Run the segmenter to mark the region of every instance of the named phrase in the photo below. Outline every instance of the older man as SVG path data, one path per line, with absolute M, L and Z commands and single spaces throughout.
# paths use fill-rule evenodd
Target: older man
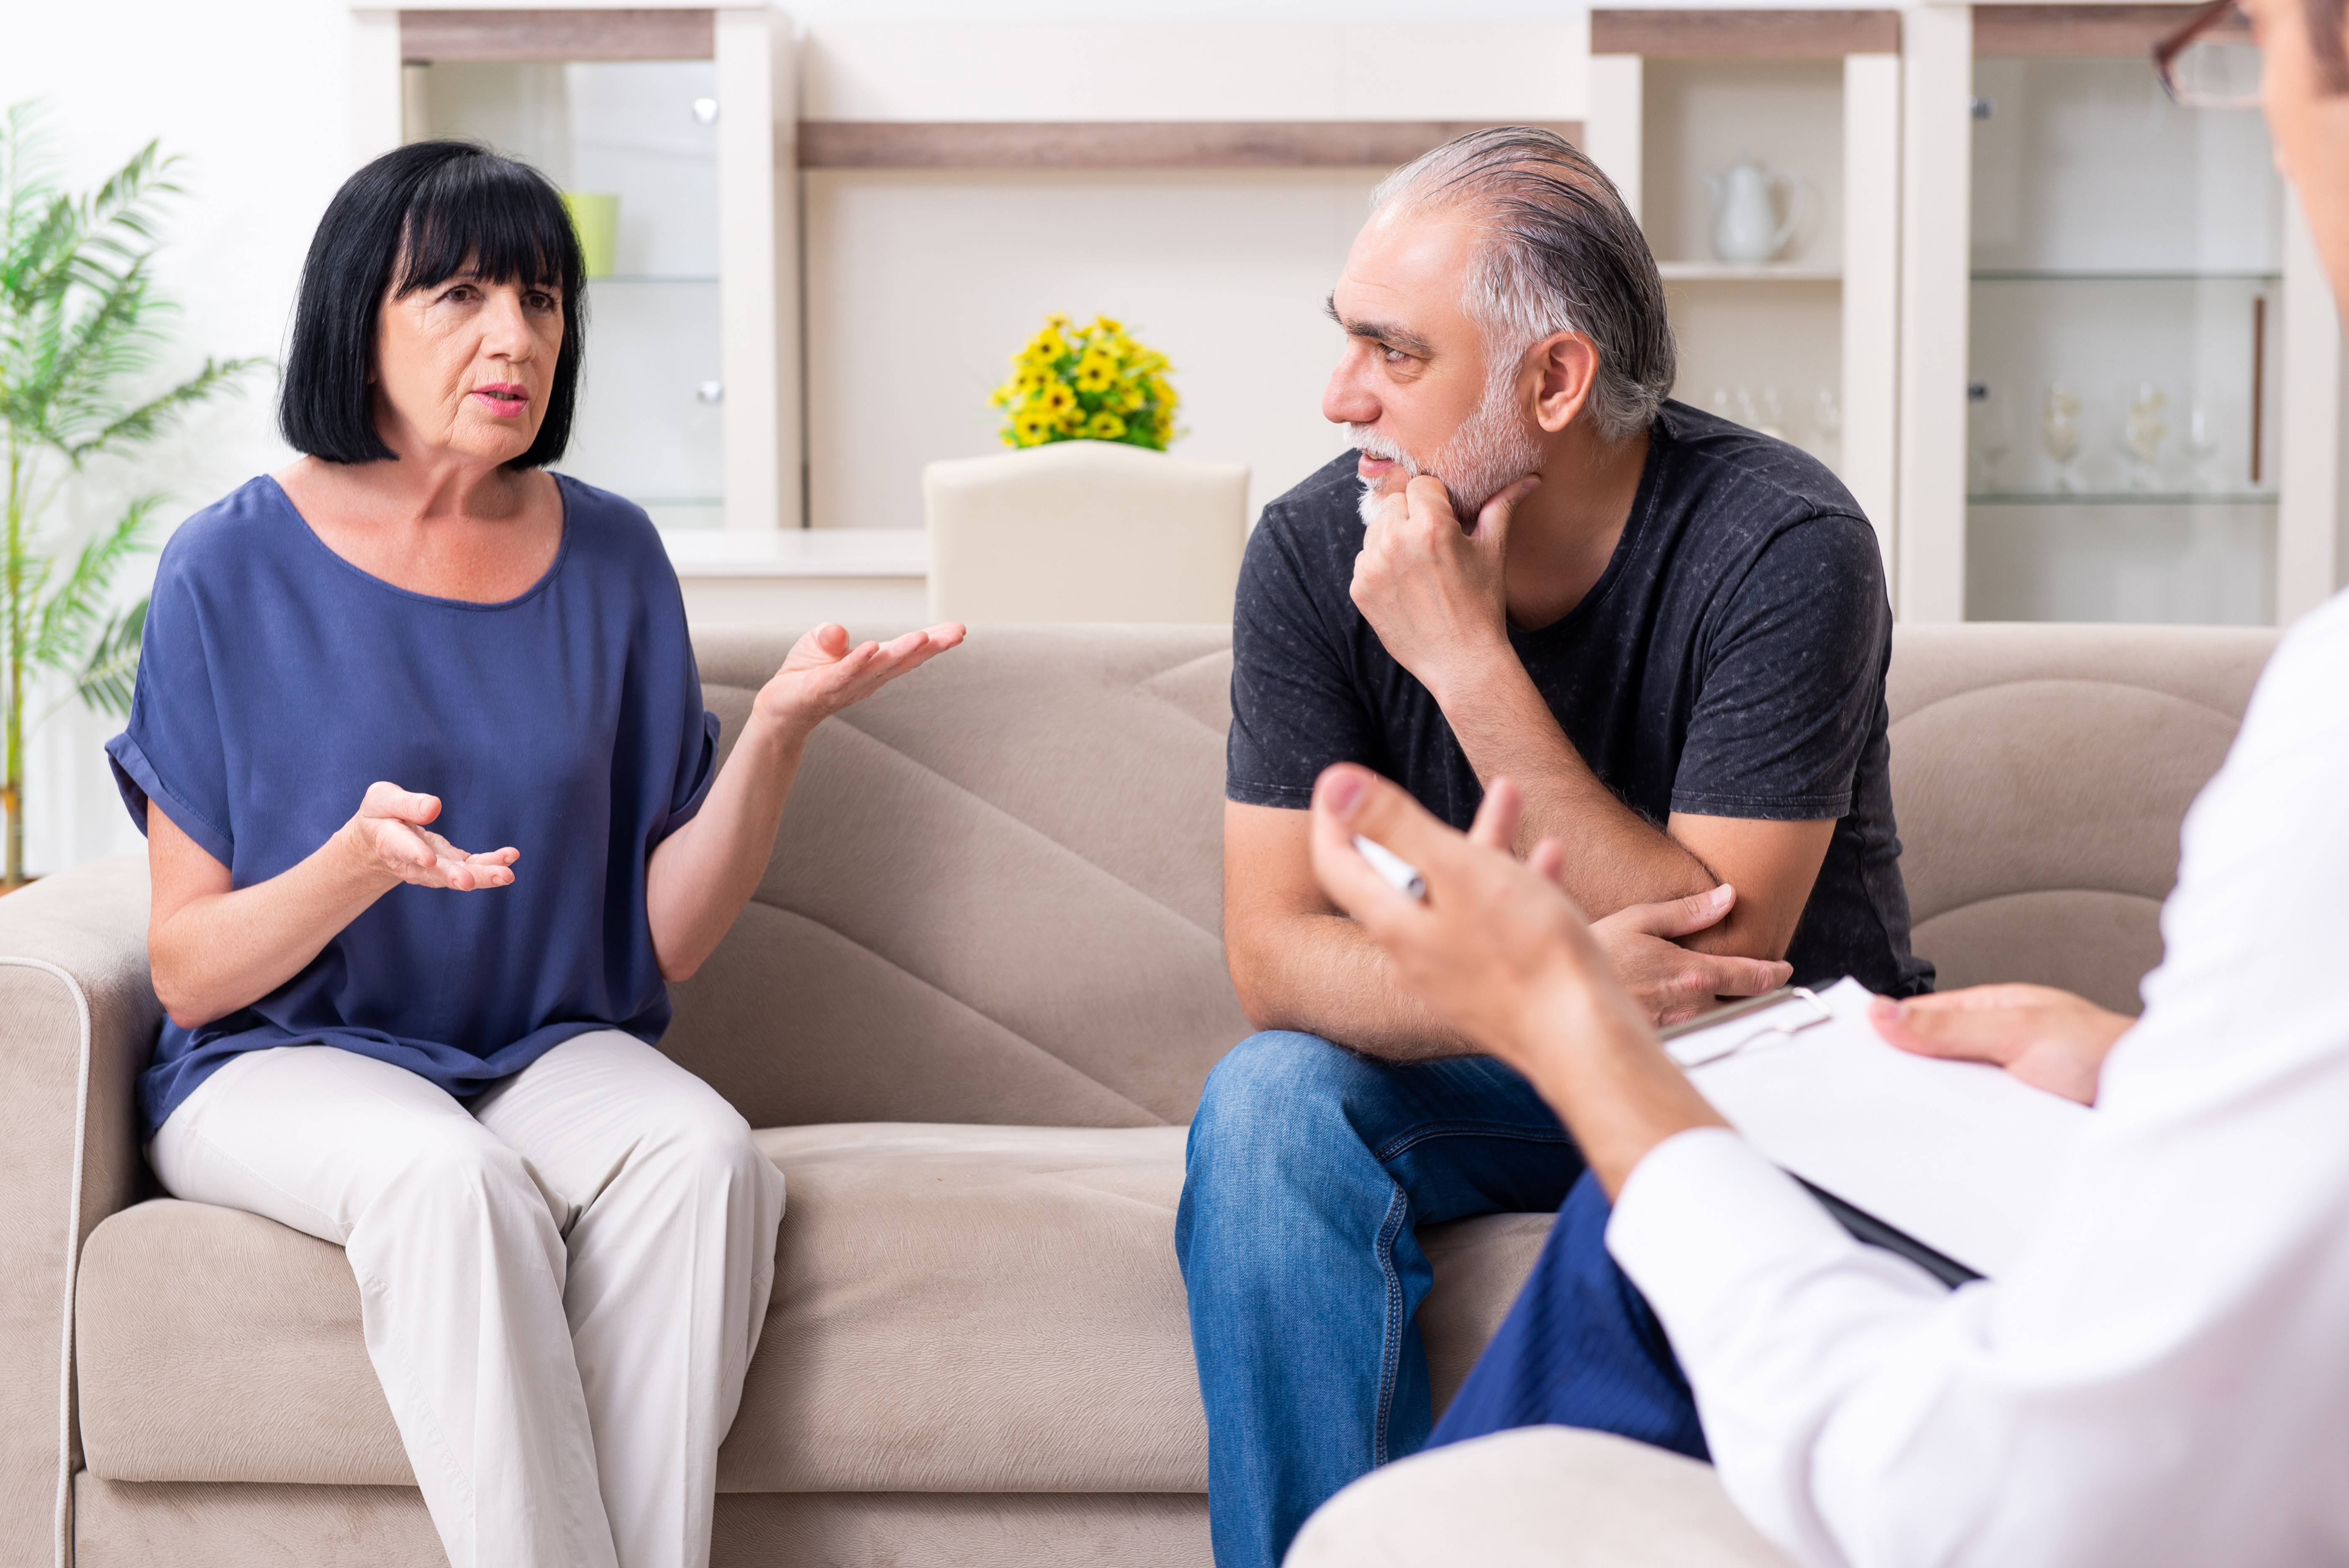
M 2228 758 L 2185 818 L 2178 880 L 2161 913 L 2166 951 L 2136 1022 L 2044 987 L 1993 986 L 1876 1008 L 1878 1026 L 1899 1045 L 1981 1059 L 2098 1107 L 2094 1125 L 2047 1192 L 2033 1246 L 2008 1274 L 1951 1293 L 1897 1258 L 1855 1244 L 1798 1186 L 1728 1130 L 1664 1054 L 1549 873 L 1561 858 L 1554 844 L 1514 862 L 1517 790 L 1496 779 L 1471 845 L 1362 769 L 1333 769 L 1317 798 L 1314 853 L 1326 883 L 1440 1016 L 1527 1071 L 1581 1141 L 1592 1175 L 1561 1219 L 1512 1321 L 1578 1296 L 1619 1263 L 1670 1333 L 1649 1372 L 1684 1367 L 1727 1493 L 1763 1533 L 1802 1564 L 2024 1568 L 2286 1568 L 2349 1562 L 2349 1018 L 2333 985 L 2349 934 L 2341 889 L 2349 882 L 2348 594 L 2338 594 L 2292 627 L 2263 675 Z M 1575 1563 L 1576 1522 L 1553 1511 L 1575 1435 L 1537 1425 L 1443 1449 L 1362 1483 L 1307 1530 L 1295 1563 L 1471 1563 L 1499 1568 Z M 2349 59 L 2343 0 L 2241 0 L 2257 31 L 2266 118 L 2344 313 L 2349 315 Z M 1470 1381 L 1512 1387 L 1536 1419 L 1583 1425 L 1544 1406 L 1557 1370 L 1546 1336 L 1504 1331 Z M 2197 33 L 2224 28 L 2230 5 L 2218 0 L 2157 49 L 2166 82 L 2183 102 L 2227 102 L 2248 72 L 2191 69 Z M 1407 903 L 1350 849 L 1357 833 L 1394 848 L 1424 869 L 1428 903 Z M 2203 45 L 2203 58 L 2240 60 L 2240 46 Z M 1717 1532 L 1704 1560 L 1728 1557 Z
M 1249 546 L 1238 598 L 1227 781 L 1226 932 L 1233 980 L 1258 1033 L 1215 1069 L 1193 1128 L 1178 1238 L 1210 1438 L 1210 1512 L 1222 1568 L 1272 1564 L 1310 1510 L 1349 1480 L 1426 1439 L 1432 1398 L 1414 1314 L 1433 1278 L 1413 1227 L 1486 1212 L 1554 1210 L 1583 1168 L 1574 1142 L 1536 1090 L 1402 991 L 1377 947 L 1315 885 L 1306 813 L 1316 775 L 1340 760 L 1374 766 L 1458 828 L 1498 774 L 1523 783 L 1524 841 L 1564 841 L 1566 887 L 1595 914 L 1611 965 L 1653 1019 L 1686 1014 L 1713 996 L 1849 974 L 1896 995 L 1925 989 L 1931 970 L 1911 956 L 1888 783 L 1884 697 L 1890 620 L 1873 530 L 1829 470 L 1795 449 L 1669 401 L 1673 347 L 1656 264 L 1618 193 L 1587 159 L 1552 134 L 1516 127 L 1464 136 L 1400 171 L 1381 188 L 1330 303 L 1349 344 L 1324 396 L 1324 415 L 1350 428 L 1354 449 L 1268 507 Z M 1697 1453 L 1702 1441 L 1676 1389 L 1608 1385 L 1604 1425 Z

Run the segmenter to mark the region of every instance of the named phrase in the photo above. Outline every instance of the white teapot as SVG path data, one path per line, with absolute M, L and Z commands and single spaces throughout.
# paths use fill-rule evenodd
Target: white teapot
M 1788 171 L 1765 168 L 1749 158 L 1742 160 L 1723 175 L 1704 177 L 1713 200 L 1713 243 L 1717 259 L 1730 263 L 1756 264 L 1771 261 L 1795 233 L 1804 215 L 1806 191 L 1803 180 Z M 1782 182 L 1786 187 L 1786 217 L 1780 222 L 1772 191 Z

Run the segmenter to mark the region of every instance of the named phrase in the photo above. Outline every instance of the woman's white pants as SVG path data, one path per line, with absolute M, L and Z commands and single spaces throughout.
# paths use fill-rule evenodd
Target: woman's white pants
M 571 1038 L 468 1106 L 409 1070 L 332 1047 L 278 1047 L 233 1057 L 174 1110 L 149 1149 L 157 1175 L 174 1196 L 250 1211 L 345 1247 L 359 1284 L 366 1346 L 452 1568 L 701 1568 L 709 1560 L 718 1449 L 734 1418 L 769 1300 L 784 1184 L 740 1116 L 709 1086 L 635 1037 L 607 1030 Z

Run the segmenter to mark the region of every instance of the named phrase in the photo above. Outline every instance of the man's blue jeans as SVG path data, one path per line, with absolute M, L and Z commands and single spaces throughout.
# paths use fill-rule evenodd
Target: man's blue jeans
M 1218 1568 L 1274 1568 L 1311 1510 L 1356 1477 L 1423 1446 L 1433 1419 L 1426 1357 L 1413 1317 L 1433 1280 L 1413 1227 L 1495 1212 L 1556 1211 L 1584 1167 L 1560 1122 L 1522 1077 L 1491 1058 L 1467 1057 L 1402 1066 L 1362 1057 L 1311 1035 L 1268 1031 L 1243 1041 L 1212 1071 L 1191 1130 L 1176 1236 L 1209 1434 L 1209 1508 Z

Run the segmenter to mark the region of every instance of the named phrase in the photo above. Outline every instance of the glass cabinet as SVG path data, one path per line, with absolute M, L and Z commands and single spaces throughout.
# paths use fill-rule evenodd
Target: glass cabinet
M 564 191 L 587 254 L 587 353 L 564 472 L 638 501 L 663 529 L 719 526 L 723 512 L 722 376 L 720 360 L 715 67 L 713 61 L 468 61 L 406 66 L 409 138 L 458 137 L 481 141 L 534 163 Z
M 2187 110 L 2169 101 L 2140 53 L 1978 57 L 1973 65 L 1964 609 L 1967 619 L 2270 624 L 2275 620 L 2284 195 L 2258 111 Z

